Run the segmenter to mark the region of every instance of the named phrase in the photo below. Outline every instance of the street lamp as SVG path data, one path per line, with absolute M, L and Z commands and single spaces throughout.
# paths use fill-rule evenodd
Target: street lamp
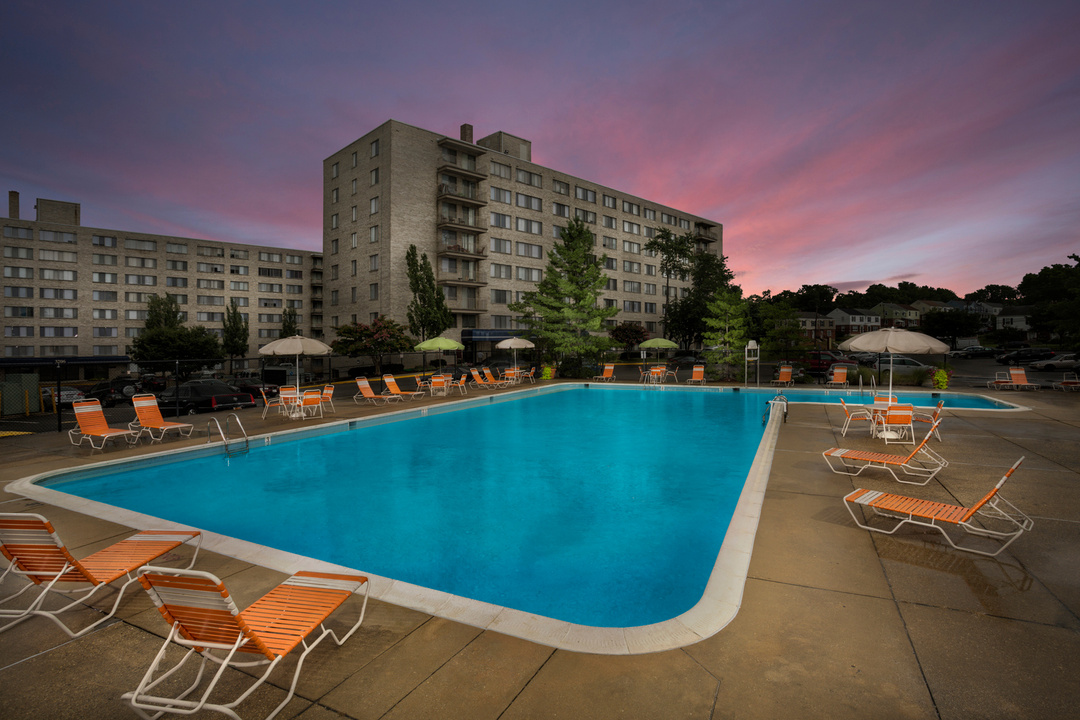
M 749 340 L 745 348 L 744 369 L 744 384 L 748 384 L 748 365 L 751 360 L 755 363 L 757 378 L 756 384 L 760 386 L 760 373 L 759 358 L 760 352 L 758 344 L 756 340 Z

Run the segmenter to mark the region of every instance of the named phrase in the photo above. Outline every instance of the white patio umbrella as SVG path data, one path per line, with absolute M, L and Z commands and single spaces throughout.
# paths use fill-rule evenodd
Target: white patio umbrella
M 892 354 L 943 354 L 949 351 L 948 345 L 928 335 L 899 328 L 888 327 L 856 336 L 842 343 L 837 347 L 844 351 L 890 353 L 889 394 L 892 397 Z
M 299 359 L 300 355 L 326 355 L 332 353 L 332 347 L 318 340 L 297 335 L 272 341 L 258 350 L 260 355 L 277 356 L 295 356 L 296 370 L 296 381 L 298 389 L 300 382 Z
M 504 349 L 513 349 L 514 353 L 514 366 L 517 367 L 516 350 L 519 348 L 526 349 L 535 347 L 534 343 L 526 339 L 518 337 L 511 337 L 496 344 L 495 348 Z

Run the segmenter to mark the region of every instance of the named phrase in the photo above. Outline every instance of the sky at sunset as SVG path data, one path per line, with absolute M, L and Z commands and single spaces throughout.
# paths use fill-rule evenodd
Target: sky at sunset
M 81 203 L 84 226 L 321 250 L 321 160 L 390 118 L 457 138 L 460 124 L 472 123 L 477 138 L 501 130 L 532 140 L 534 162 L 724 223 L 724 253 L 746 294 L 825 283 L 844 291 L 905 281 L 953 289 L 962 295 L 991 283 L 1011 285 L 1080 249 L 1080 2 L 809 0 L 614 2 L 345 2 L 125 2 L 6 0 L 0 7 L 3 110 L 0 114 L 0 191 L 18 190 L 26 219 L 37 197 Z

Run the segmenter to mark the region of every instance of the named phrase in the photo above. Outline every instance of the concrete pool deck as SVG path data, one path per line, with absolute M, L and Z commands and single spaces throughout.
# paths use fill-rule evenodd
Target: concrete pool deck
M 323 718 L 766 718 L 797 717 L 967 718 L 1074 717 L 1080 699 L 1080 396 L 1047 392 L 1005 394 L 1032 409 L 1026 412 L 947 411 L 939 450 L 951 464 L 927 487 L 897 486 L 884 472 L 853 479 L 829 472 L 820 451 L 835 446 L 881 449 L 858 428 L 840 439 L 843 414 L 839 406 L 793 405 L 779 435 L 740 612 L 720 633 L 685 648 L 643 655 L 605 656 L 559 650 L 373 600 L 361 630 L 343 648 L 321 647 L 309 656 L 296 696 L 280 717 Z M 118 697 L 134 687 L 168 629 L 144 594 L 132 594 L 122 605 L 117 619 L 81 639 L 70 640 L 45 619 L 34 618 L 0 635 L 0 717 L 134 718 Z M 893 537 L 869 533 L 854 526 L 840 499 L 854 487 L 870 487 L 965 505 L 981 496 L 1021 454 L 1028 458 L 1006 486 L 1004 495 L 1035 519 L 1035 527 L 994 560 L 954 551 L 931 535 L 904 531 Z M 50 470 L 159 450 L 143 446 L 90 455 L 54 433 L 0 439 L 5 458 L 0 483 Z M 122 526 L 0 492 L 0 512 L 38 512 L 49 518 L 78 558 L 131 532 Z M 242 608 L 282 578 L 283 574 L 209 552 L 197 564 L 222 578 Z M 262 688 L 241 707 L 241 717 L 263 717 L 284 695 L 280 670 L 276 686 Z M 250 434 L 296 426 L 246 410 L 241 416 Z M 328 421 L 380 412 L 343 401 Z M 168 448 L 205 442 L 205 422 L 195 425 L 203 438 L 165 444 Z

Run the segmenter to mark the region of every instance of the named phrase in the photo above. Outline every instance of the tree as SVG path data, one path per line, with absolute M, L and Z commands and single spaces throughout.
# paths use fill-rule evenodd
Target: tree
M 406 255 L 407 273 L 410 289 L 413 294 L 413 299 L 408 307 L 407 312 L 410 332 L 422 341 L 439 335 L 454 324 L 453 316 L 445 301 L 445 297 L 437 285 L 432 267 L 425 252 L 418 260 L 416 245 L 410 245 Z
M 407 335 L 405 326 L 381 315 L 370 324 L 354 323 L 334 328 L 339 338 L 330 344 L 335 353 L 352 357 L 371 356 L 377 375 L 381 376 L 383 357 L 390 354 L 411 351 L 417 342 Z
M 950 343 L 951 349 L 956 349 L 957 338 L 977 335 L 980 324 L 980 318 L 972 313 L 961 311 L 950 311 L 932 310 L 922 315 L 921 322 L 921 330 L 925 333 Z
M 706 324 L 709 329 L 704 335 L 704 343 L 718 349 L 705 351 L 705 357 L 709 363 L 720 365 L 720 370 L 724 379 L 731 379 L 742 358 L 748 338 L 749 315 L 747 302 L 742 299 L 742 290 L 736 285 L 715 292 L 707 307 Z
M 299 335 L 300 331 L 297 319 L 297 313 L 294 307 L 286 307 L 282 314 L 282 327 L 280 336 L 284 338 L 291 337 Z
M 248 321 L 240 311 L 234 299 L 226 310 L 223 321 L 223 331 L 222 344 L 225 355 L 231 359 L 246 355 L 248 351 L 250 330 Z
M 649 334 L 641 324 L 629 322 L 624 322 L 608 330 L 609 336 L 616 345 L 629 349 L 645 341 L 649 338 Z
M 219 339 L 206 327 L 188 327 L 183 325 L 178 304 L 174 298 L 167 296 L 162 297 L 152 296 L 147 303 L 147 316 L 143 330 L 133 342 L 130 356 L 138 363 L 146 364 L 168 361 L 180 363 L 167 369 L 175 369 L 181 377 L 185 378 L 195 371 L 220 362 L 224 357 Z
M 701 343 L 708 328 L 705 321 L 708 311 L 708 305 L 717 292 L 723 291 L 729 287 L 734 274 L 726 265 L 727 258 L 704 252 L 697 252 L 692 255 L 689 272 L 691 285 L 685 298 L 669 301 L 665 308 L 664 319 L 665 333 L 667 337 L 685 346 Z
M 832 311 L 836 306 L 835 298 L 838 292 L 836 288 L 823 284 L 808 285 L 804 284 L 793 296 L 793 305 L 797 311 L 818 313 L 824 315 Z
M 797 312 L 791 304 L 782 300 L 769 299 L 761 301 L 756 309 L 760 325 L 762 355 L 774 359 L 798 359 L 808 350 L 807 339 L 802 333 L 797 320 Z
M 1017 288 L 1011 286 L 996 284 L 988 284 L 983 288 L 968 294 L 964 296 L 964 300 L 970 302 L 987 302 L 1005 305 L 1008 304 L 1017 304 L 1020 300 L 1020 295 Z
M 1021 295 L 1024 303 L 1033 306 L 1031 317 L 1033 326 L 1038 333 L 1044 337 L 1057 334 L 1063 342 L 1070 342 L 1080 336 L 1080 255 L 1067 256 L 1077 265 L 1056 264 L 1042 268 L 1039 272 L 1026 274 L 1017 288 Z
M 581 357 L 596 354 L 610 346 L 609 337 L 590 334 L 601 331 L 604 321 L 618 313 L 618 308 L 600 306 L 599 298 L 608 281 L 603 269 L 606 256 L 598 258 L 592 255 L 595 239 L 582 220 L 574 218 L 560 233 L 560 238 L 548 254 L 548 264 L 536 290 L 524 293 L 523 300 L 508 304 L 509 311 L 522 314 L 520 321 L 532 329 L 541 347 L 550 352 Z
M 178 302 L 172 296 L 166 295 L 161 297 L 151 296 L 147 302 L 147 317 L 144 324 L 144 332 L 158 329 L 177 329 L 183 326 L 181 312 Z
M 668 228 L 661 228 L 654 237 L 645 243 L 644 249 L 655 254 L 660 257 L 659 266 L 661 276 L 665 278 L 664 291 L 664 317 L 665 333 L 668 328 L 668 310 L 674 301 L 669 295 L 670 278 L 683 277 L 689 274 L 693 260 L 695 244 L 693 236 L 688 233 L 677 237 Z

